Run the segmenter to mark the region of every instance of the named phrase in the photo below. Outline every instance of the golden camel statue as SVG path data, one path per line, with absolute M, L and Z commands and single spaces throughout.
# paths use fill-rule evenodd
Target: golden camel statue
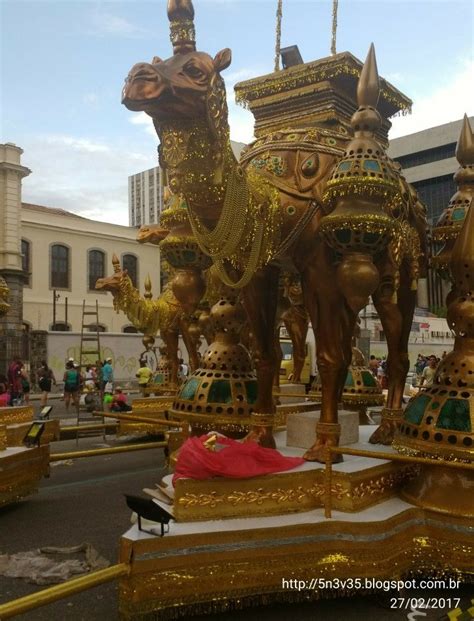
M 383 120 L 376 109 L 380 86 L 372 47 L 359 79 L 358 94 L 359 108 L 352 118 L 353 139 L 316 124 L 273 132 L 251 144 L 238 164 L 231 150 L 225 89 L 221 74 L 231 63 L 231 50 L 223 49 L 214 57 L 196 50 L 193 21 L 194 10 L 190 0 L 168 0 L 173 56 L 165 60 L 155 57 L 152 62 L 133 65 L 124 85 L 122 102 L 129 110 L 144 111 L 151 116 L 160 141 L 159 158 L 172 191 L 185 197 L 193 231 L 200 248 L 210 256 L 224 283 L 242 290 L 242 299 L 256 343 L 255 361 L 258 381 L 258 395 L 252 415 L 253 433 L 263 446 L 275 447 L 272 431 L 275 407 L 272 397 L 272 382 L 279 363 L 274 342 L 280 266 L 289 260 L 300 275 L 305 304 L 315 333 L 318 365 L 323 387 L 321 413 L 315 444 L 305 454 L 306 459 L 324 461 L 327 445 L 338 444 L 337 405 L 352 354 L 351 341 L 357 316 L 371 295 L 387 335 L 389 384 L 388 403 L 372 441 L 390 443 L 400 417 L 404 383 L 409 364 L 407 346 L 415 303 L 416 284 L 425 247 L 424 233 L 425 219 L 421 205 L 375 136 Z
M 149 336 L 154 336 L 159 330 L 161 337 L 165 344 L 170 362 L 170 381 L 171 385 L 177 385 L 179 364 L 178 357 L 178 346 L 179 334 L 181 333 L 185 346 L 188 352 L 191 369 L 195 369 L 199 364 L 199 358 L 195 336 L 193 332 L 191 319 L 173 294 L 171 288 L 167 286 L 158 298 L 152 300 L 151 283 L 148 277 L 145 282 L 145 295 L 141 296 L 139 292 L 134 286 L 126 270 L 121 270 L 119 259 L 114 255 L 112 261 L 114 269 L 113 275 L 97 280 L 95 289 L 111 292 L 113 296 L 114 310 L 123 311 L 134 326 L 141 332 Z

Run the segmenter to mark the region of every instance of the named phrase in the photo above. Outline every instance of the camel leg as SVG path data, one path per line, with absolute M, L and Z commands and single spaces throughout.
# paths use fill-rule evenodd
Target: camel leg
M 273 386 L 275 390 L 279 391 L 280 387 L 280 370 L 281 364 L 283 357 L 283 355 L 280 343 L 279 332 L 279 328 L 275 331 L 274 342 L 276 362 L 276 370 L 273 381 Z
M 195 340 L 190 336 L 189 332 L 190 320 L 181 317 L 180 323 L 180 327 L 183 340 L 185 346 L 188 353 L 190 368 L 191 372 L 193 372 L 200 366 L 200 362 Z
M 257 273 L 249 284 L 243 291 L 243 304 L 247 314 L 254 338 L 255 348 L 255 361 L 258 385 L 258 393 L 252 417 L 255 421 L 251 433 L 251 437 L 258 437 L 259 442 L 262 446 L 274 448 L 275 442 L 272 433 L 271 421 L 274 417 L 275 409 L 272 392 L 273 382 L 278 363 L 275 345 L 275 328 L 278 291 L 279 268 L 268 266 L 263 270 Z
M 165 330 L 164 332 L 162 329 L 161 333 L 161 337 L 163 340 L 167 349 L 168 358 L 169 358 L 171 367 L 170 380 L 170 384 L 177 386 L 178 382 L 178 368 L 179 370 L 178 354 L 179 336 L 178 332 Z
M 321 415 L 316 427 L 316 440 L 312 447 L 306 451 L 304 458 L 309 461 L 326 462 L 326 446 L 338 446 L 341 426 L 337 421 L 337 413 L 338 403 L 351 357 L 351 338 L 356 320 L 356 316 L 347 305 L 343 297 L 334 285 L 336 281 L 334 270 L 329 258 L 322 257 L 312 263 L 302 274 L 302 282 L 305 304 L 316 336 L 318 369 L 321 377 L 322 393 Z M 334 455 L 332 461 L 337 462 L 342 461 L 342 456 Z
M 308 319 L 305 311 L 301 311 L 292 306 L 282 317 L 285 326 L 292 342 L 293 350 L 293 368 L 292 381 L 296 383 L 301 383 L 301 374 L 303 369 L 306 356 L 306 339 L 308 328 Z
M 373 297 L 374 304 L 380 317 L 386 337 L 388 352 L 387 360 L 388 390 L 387 404 L 382 413 L 382 420 L 380 425 L 371 436 L 369 441 L 374 444 L 390 445 L 393 439 L 402 417 L 402 407 L 404 387 L 409 366 L 408 343 L 416 300 L 416 291 L 410 290 L 410 282 L 408 274 L 402 273 L 400 287 L 397 293 L 398 303 L 393 303 L 389 298 L 379 296 L 377 291 Z

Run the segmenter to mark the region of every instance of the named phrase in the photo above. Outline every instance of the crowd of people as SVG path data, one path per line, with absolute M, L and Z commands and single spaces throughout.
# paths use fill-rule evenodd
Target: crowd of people
M 23 361 L 19 358 L 15 358 L 10 364 L 5 375 L 0 375 L 0 407 L 14 406 L 22 403 L 29 404 L 31 386 L 30 379 Z
M 85 404 L 95 409 L 101 405 L 114 411 L 128 411 L 132 408 L 128 405 L 126 396 L 120 386 L 114 386 L 114 374 L 111 357 L 107 357 L 105 361 L 87 365 L 85 371 L 81 371 L 80 365 L 72 358 L 67 359 L 63 376 L 64 390 L 64 401 L 67 412 L 72 404 L 77 411 L 80 405 L 81 394 L 85 395 Z M 16 357 L 10 364 L 6 375 L 0 375 L 0 407 L 6 407 L 29 403 L 31 386 L 30 378 L 23 361 Z M 433 354 L 429 355 L 419 354 L 414 367 L 414 378 L 413 385 L 420 387 L 428 387 L 432 385 L 440 358 Z M 52 370 L 44 359 L 36 373 L 36 383 L 41 393 L 40 407 L 46 406 L 53 386 L 59 385 Z M 371 355 L 368 364 L 370 370 L 382 389 L 386 389 L 388 385 L 387 358 Z M 153 380 L 153 373 L 145 360 L 140 360 L 140 366 L 136 374 L 140 391 L 145 397 L 147 388 Z M 184 359 L 179 359 L 179 377 L 180 383 L 186 380 L 189 371 Z M 442 359 L 447 354 L 443 351 Z
M 432 386 L 438 365 L 442 358 L 446 357 L 446 352 L 443 352 L 441 359 L 434 354 L 428 355 L 419 354 L 416 362 L 414 366 L 414 378 L 413 385 L 419 388 Z M 388 386 L 387 362 L 385 357 L 379 358 L 371 354 L 369 362 L 369 367 L 372 373 L 380 385 L 382 389 L 386 389 Z
M 63 377 L 63 388 L 66 411 L 69 411 L 71 403 L 77 409 L 79 408 L 80 396 L 83 392 L 90 395 L 94 393 L 100 396 L 100 403 L 106 394 L 113 395 L 114 391 L 114 377 L 111 357 L 102 362 L 97 360 L 95 365 L 86 365 L 85 373 L 81 371 L 80 365 L 72 357 L 67 360 Z M 0 375 L 0 407 L 5 407 L 29 404 L 31 385 L 30 377 L 23 362 L 20 358 L 16 358 L 10 363 L 6 375 Z M 47 361 L 43 360 L 40 367 L 36 371 L 36 383 L 40 391 L 40 407 L 46 406 L 53 386 L 59 385 L 52 369 L 48 366 Z M 123 402 L 123 397 L 117 400 Z

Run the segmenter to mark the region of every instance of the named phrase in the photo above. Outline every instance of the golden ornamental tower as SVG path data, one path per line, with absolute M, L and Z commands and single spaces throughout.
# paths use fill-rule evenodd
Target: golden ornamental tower
M 448 296 L 448 324 L 455 334 L 454 350 L 444 358 L 439 365 L 432 386 L 420 392 L 410 403 L 405 411 L 403 420 L 393 445 L 401 452 L 426 456 L 443 460 L 463 461 L 472 464 L 474 460 L 474 436 L 474 210 L 468 208 L 461 231 L 452 249 L 450 264 L 453 284 L 453 288 Z M 430 509 L 458 515 L 474 516 L 474 508 L 471 495 L 466 491 L 474 486 L 474 472 L 434 466 L 424 466 L 421 475 L 409 484 L 404 493 L 410 501 Z
M 460 165 L 454 176 L 458 189 L 451 199 L 447 207 L 443 212 L 432 232 L 432 238 L 435 243 L 442 244 L 441 250 L 431 259 L 432 266 L 438 269 L 444 278 L 450 279 L 451 275 L 449 269 L 452 250 L 456 239 L 459 234 L 474 196 L 474 136 L 467 115 L 465 115 L 461 132 L 456 149 L 456 157 Z

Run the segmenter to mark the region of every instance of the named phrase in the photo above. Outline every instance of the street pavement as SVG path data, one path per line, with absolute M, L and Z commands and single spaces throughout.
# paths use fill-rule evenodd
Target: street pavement
M 68 547 L 86 542 L 92 544 L 100 554 L 113 564 L 117 562 L 120 536 L 130 527 L 130 511 L 125 504 L 124 493 L 139 494 L 144 487 L 153 487 L 164 472 L 164 449 L 150 449 L 142 451 L 78 459 L 52 465 L 50 478 L 42 481 L 38 494 L 30 496 L 19 503 L 0 510 L 0 554 L 32 550 L 44 546 Z M 207 618 L 217 621 L 285 621 L 290 618 L 303 621 L 317 619 L 323 621 L 386 621 L 407 619 L 407 610 L 390 610 L 389 601 L 398 593 L 385 593 L 304 603 L 282 604 L 215 615 Z M 21 621 L 114 621 L 118 619 L 118 590 L 116 580 L 17 617 Z M 0 602 L 8 601 L 44 588 L 16 579 L 0 577 Z M 102 437 L 79 439 L 79 450 L 103 446 Z M 51 445 L 52 452 L 75 451 L 75 440 L 56 442 Z M 429 612 L 423 617 L 416 617 L 423 621 L 446 618 L 439 609 L 436 614 Z M 55 404 L 54 416 L 66 418 L 62 403 Z M 450 597 L 463 595 L 464 610 L 469 603 L 467 590 L 463 589 L 459 594 L 449 593 Z M 109 435 L 107 442 L 113 445 L 120 441 Z M 413 593 L 418 596 L 427 594 Z

